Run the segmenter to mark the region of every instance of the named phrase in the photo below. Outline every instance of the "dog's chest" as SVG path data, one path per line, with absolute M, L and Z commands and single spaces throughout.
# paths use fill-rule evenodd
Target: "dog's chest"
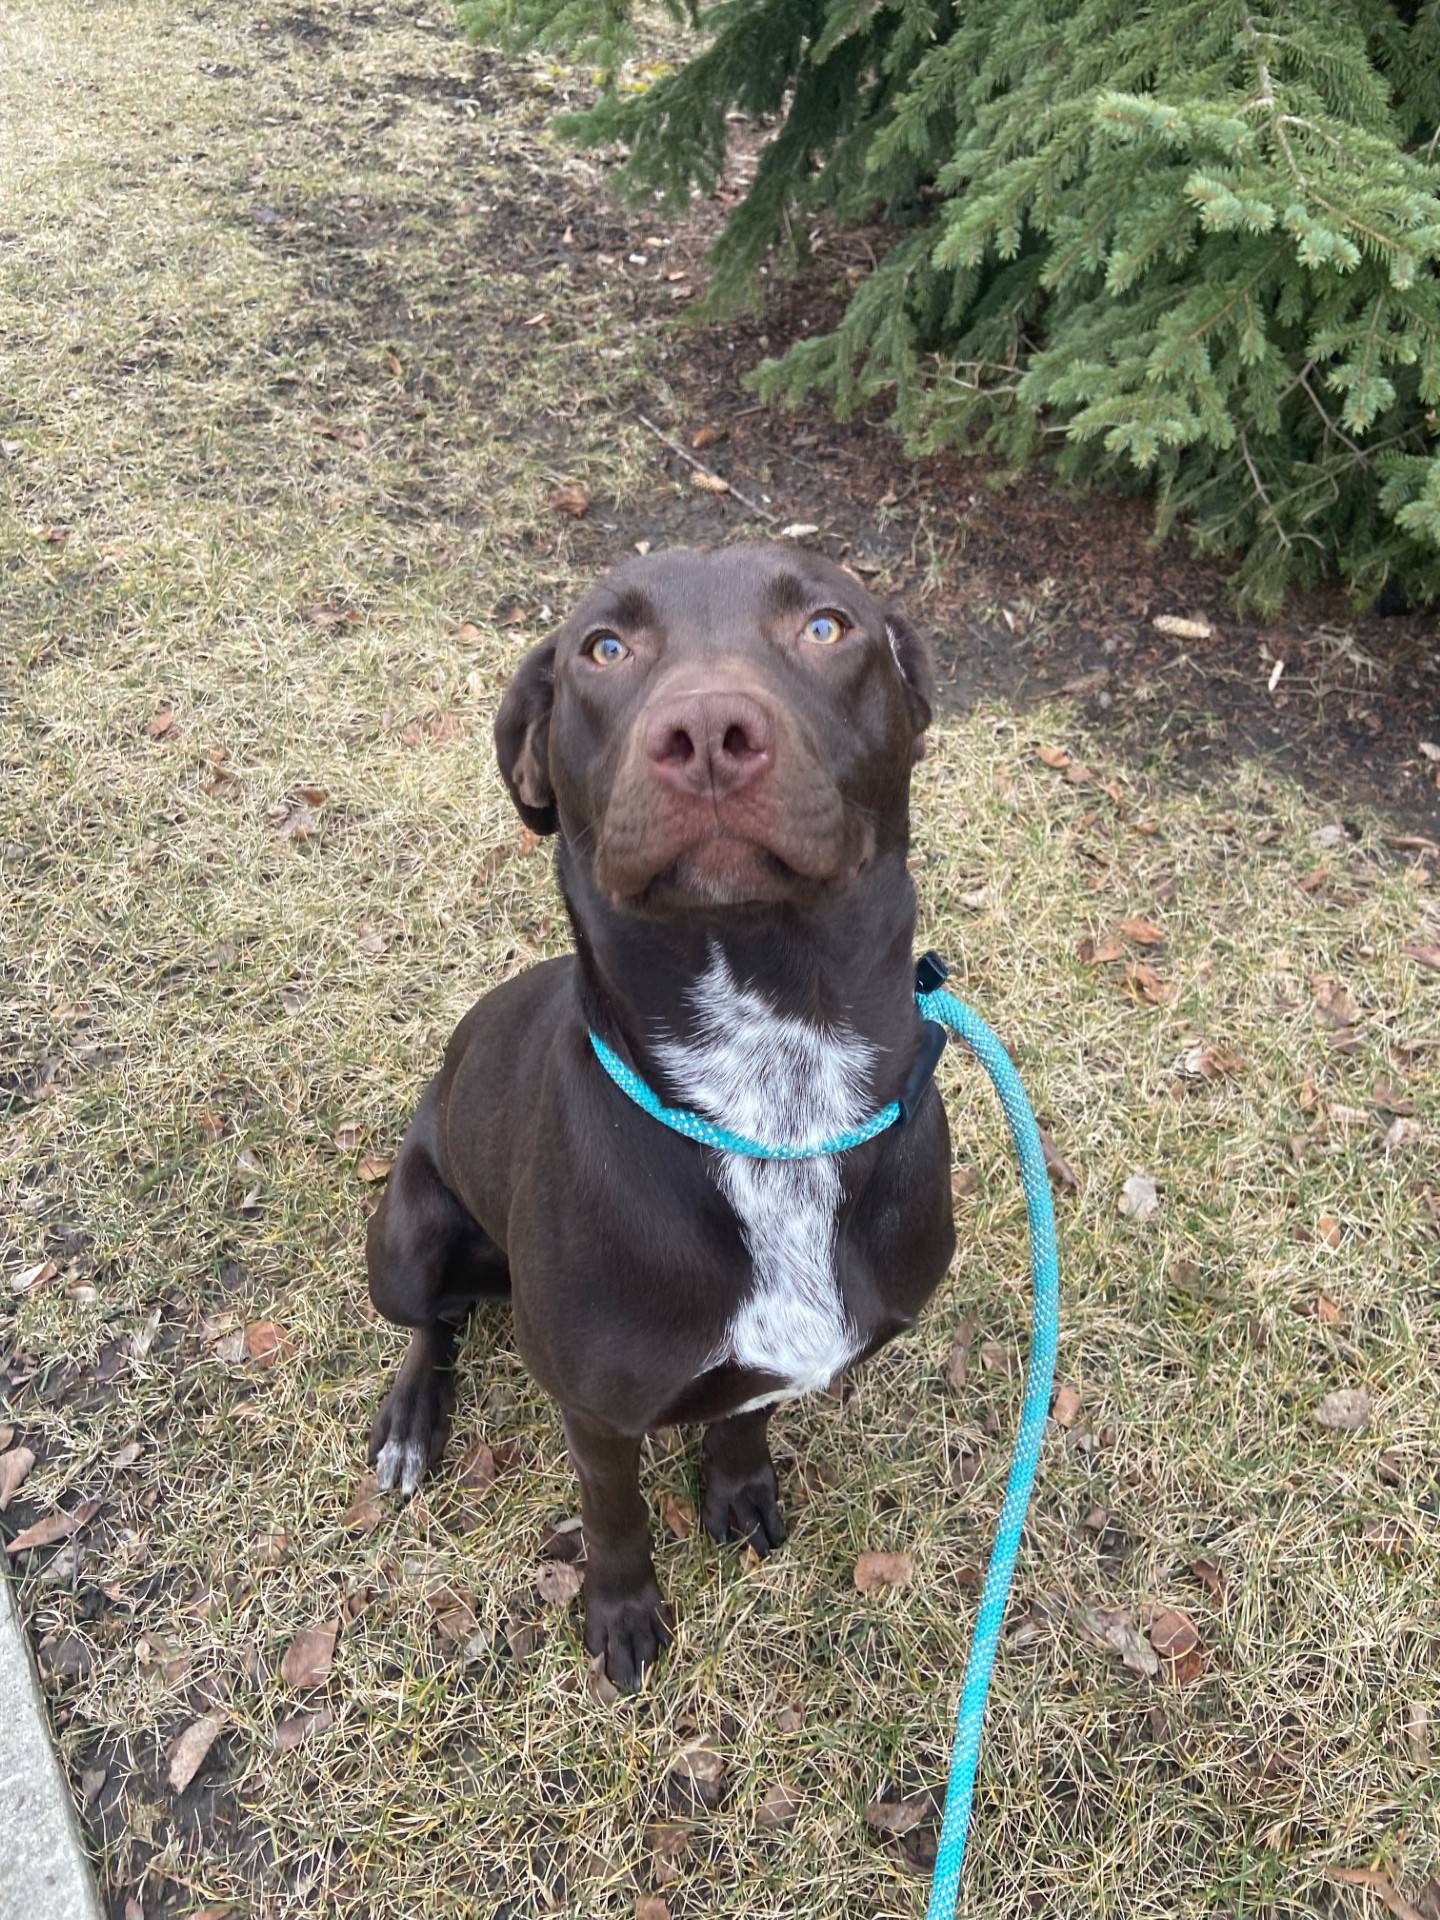
M 842 1298 L 836 1275 L 837 1224 L 844 1189 L 834 1156 L 779 1163 L 726 1154 L 718 1156 L 718 1183 L 737 1216 L 752 1265 L 752 1284 L 705 1365 L 730 1363 L 777 1373 L 788 1385 L 754 1405 L 823 1388 L 853 1359 L 861 1344 Z M 694 994 L 694 1026 L 687 1040 L 661 1043 L 661 1058 L 689 1105 L 730 1130 L 756 1138 L 812 1145 L 860 1123 L 868 1111 L 864 1084 L 873 1049 L 849 1029 L 824 1029 L 778 1015 L 760 995 L 737 987 L 722 956 L 716 955 Z

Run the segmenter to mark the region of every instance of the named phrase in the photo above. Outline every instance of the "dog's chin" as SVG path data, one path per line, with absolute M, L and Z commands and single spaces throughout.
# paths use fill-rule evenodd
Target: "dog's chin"
M 615 904 L 648 914 L 732 910 L 785 903 L 807 904 L 858 877 L 864 860 L 826 859 L 811 848 L 795 855 L 797 865 L 764 844 L 734 836 L 716 835 L 681 850 L 641 882 L 611 891 Z

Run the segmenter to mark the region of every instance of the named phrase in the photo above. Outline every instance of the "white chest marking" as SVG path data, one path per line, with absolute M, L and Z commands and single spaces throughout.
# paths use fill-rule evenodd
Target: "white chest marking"
M 753 1287 L 736 1311 L 706 1366 L 731 1362 L 778 1373 L 788 1386 L 759 1397 L 737 1412 L 825 1387 L 855 1355 L 861 1344 L 841 1298 L 835 1271 L 836 1218 L 843 1187 L 834 1156 L 773 1163 L 724 1153 L 718 1157 L 718 1182 L 738 1217 L 753 1269 Z M 778 1015 L 761 995 L 739 988 L 718 949 L 693 992 L 695 1027 L 691 1039 L 659 1043 L 656 1050 L 687 1104 L 731 1130 L 764 1140 L 811 1145 L 867 1117 L 866 1072 L 875 1054 L 872 1046 L 848 1029 L 824 1029 Z

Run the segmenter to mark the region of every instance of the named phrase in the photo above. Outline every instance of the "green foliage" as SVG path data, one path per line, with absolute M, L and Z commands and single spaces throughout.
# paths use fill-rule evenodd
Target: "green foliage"
M 723 169 L 727 112 L 774 117 L 778 129 L 715 251 L 711 307 L 753 296 L 757 266 L 772 253 L 794 261 L 818 208 L 846 221 L 887 217 L 898 240 L 855 292 L 837 327 L 758 369 L 759 391 L 785 401 L 820 388 L 842 413 L 886 394 L 911 450 L 985 442 L 1015 466 L 1044 453 L 1074 482 L 1152 486 L 1159 532 L 1183 523 L 1203 548 L 1237 556 L 1237 597 L 1273 609 L 1287 585 L 1339 572 L 1362 601 L 1390 583 L 1419 602 L 1440 593 L 1440 0 L 877 0 L 725 0 L 703 12 L 704 43 L 692 59 L 637 94 L 615 85 L 617 64 L 630 49 L 627 0 L 459 0 L 470 30 L 512 45 L 579 45 L 606 70 L 600 102 L 568 124 L 584 140 L 625 144 L 629 189 L 670 206 L 713 184 Z

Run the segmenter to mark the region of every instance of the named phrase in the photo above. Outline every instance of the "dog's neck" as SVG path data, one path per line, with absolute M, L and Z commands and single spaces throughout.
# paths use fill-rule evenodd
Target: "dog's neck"
M 682 1097 L 665 1066 L 677 1046 L 700 1040 L 714 1025 L 718 995 L 755 996 L 776 1016 L 818 1028 L 846 1031 L 866 1043 L 868 1097 L 877 1107 L 897 1095 L 912 1063 L 919 1025 L 914 996 L 915 895 L 902 852 L 883 854 L 855 882 L 810 906 L 792 905 L 650 916 L 624 911 L 598 893 L 583 866 L 562 847 L 558 866 L 579 956 L 583 1018 L 623 1051 L 662 1098 L 675 1103 Z

